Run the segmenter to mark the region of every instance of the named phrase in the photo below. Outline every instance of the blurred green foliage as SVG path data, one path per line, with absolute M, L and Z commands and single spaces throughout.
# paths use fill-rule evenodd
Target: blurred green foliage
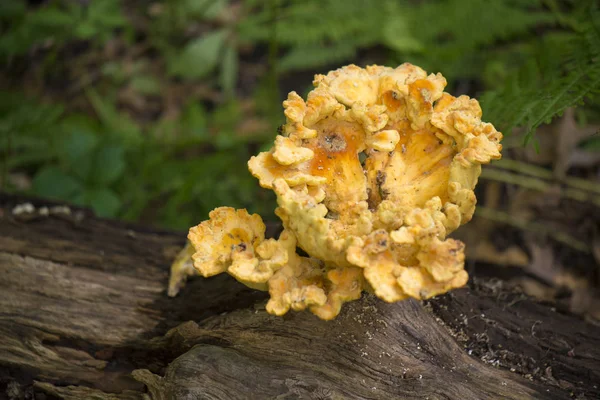
M 205 218 L 209 210 L 220 205 L 244 207 L 270 218 L 274 203 L 273 194 L 261 189 L 245 167 L 250 156 L 269 146 L 282 119 L 281 101 L 285 91 L 278 88 L 279 83 L 295 79 L 293 89 L 304 93 L 308 85 L 306 73 L 326 72 L 347 63 L 395 65 L 410 61 L 431 72 L 442 72 L 449 82 L 449 92 L 481 96 L 485 118 L 509 135 L 514 127 L 524 126 L 523 140 L 530 141 L 536 128 L 571 107 L 592 99 L 582 115 L 594 119 L 600 86 L 600 13 L 594 0 L 382 0 L 375 3 L 364 0 L 157 0 L 153 2 L 116 0 L 54 0 L 30 2 L 15 0 L 0 3 L 0 59 L 2 63 L 0 86 L 0 144 L 3 190 L 30 193 L 90 207 L 103 216 L 150 222 L 182 230 Z M 585 144 L 592 149 L 600 147 L 594 137 Z
M 100 45 L 108 40 L 113 36 L 115 29 L 126 28 L 127 20 L 120 10 L 120 0 L 99 0 L 91 1 L 85 8 L 78 2 L 67 1 L 63 2 L 50 2 L 32 12 L 28 9 L 26 1 L 8 1 L 0 3 L 0 17 L 4 28 L 6 26 L 0 40 L 0 53 L 6 56 L 23 54 L 29 51 L 35 46 L 43 46 L 49 39 L 59 46 L 63 46 L 74 40 L 89 40 L 92 45 Z

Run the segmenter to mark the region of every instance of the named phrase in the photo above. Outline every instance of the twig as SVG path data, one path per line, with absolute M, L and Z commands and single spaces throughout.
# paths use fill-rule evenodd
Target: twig
M 548 236 L 557 241 L 576 250 L 587 253 L 591 252 L 590 247 L 584 242 L 577 239 L 566 233 L 548 227 L 541 223 L 519 219 L 503 211 L 493 209 L 481 206 L 478 206 L 475 213 L 477 216 L 512 226 L 519 229 L 534 232 Z
M 481 178 L 517 185 L 526 188 L 543 192 L 550 190 L 553 186 L 552 183 L 544 181 L 539 178 L 515 174 L 497 169 L 491 169 L 489 168 L 482 171 Z M 572 187 L 561 188 L 560 195 L 567 198 L 583 202 L 588 202 L 600 207 L 600 196 L 596 193 L 591 193 L 581 189 Z
M 495 167 L 520 173 L 547 180 L 554 180 L 555 178 L 552 172 L 544 168 L 516 160 L 508 159 L 496 160 L 491 164 Z M 559 183 L 578 189 L 590 191 L 600 194 L 600 184 L 597 184 L 584 179 L 574 177 L 570 177 Z

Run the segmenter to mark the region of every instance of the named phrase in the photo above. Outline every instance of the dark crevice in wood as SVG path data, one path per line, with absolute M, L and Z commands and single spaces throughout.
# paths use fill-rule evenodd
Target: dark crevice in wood
M 469 291 L 462 289 L 427 303 L 435 315 L 439 317 L 449 328 L 458 341 L 464 345 L 468 353 L 486 362 L 520 374 L 529 379 L 550 383 L 575 393 L 584 394 L 590 398 L 600 398 L 600 342 L 599 329 L 576 316 L 559 312 L 550 305 L 534 301 L 518 291 L 504 289 L 501 281 L 474 280 Z M 474 303 L 471 298 L 474 292 L 477 296 L 478 302 Z

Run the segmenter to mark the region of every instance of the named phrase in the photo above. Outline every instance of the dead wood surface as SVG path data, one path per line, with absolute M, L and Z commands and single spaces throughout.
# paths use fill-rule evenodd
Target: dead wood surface
M 175 300 L 165 295 L 169 263 L 185 240 L 183 234 L 98 219 L 87 211 L 71 208 L 67 214 L 48 203 L 0 194 L 0 398 L 21 399 L 313 399 L 525 399 L 600 398 L 600 328 L 504 287 L 500 282 L 473 279 L 469 287 L 425 303 L 409 301 L 389 305 L 369 295 L 344 307 L 342 314 L 334 321 L 324 322 L 308 313 L 291 313 L 280 319 L 264 312 L 266 294 L 246 288 L 227 276 L 192 280 Z M 13 214 L 14 207 L 29 200 L 36 211 Z

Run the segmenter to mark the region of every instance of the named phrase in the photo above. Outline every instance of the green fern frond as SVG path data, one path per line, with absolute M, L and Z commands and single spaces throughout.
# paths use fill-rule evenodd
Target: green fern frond
M 422 29 L 419 36 L 431 42 L 441 41 L 442 46 L 450 46 L 456 48 L 471 48 L 497 42 L 527 32 L 533 27 L 555 22 L 556 18 L 551 13 L 535 7 L 536 1 L 486 0 L 445 0 L 424 2 L 422 6 L 416 8 L 412 20 L 416 24 L 421 24 L 423 20 L 432 22 L 427 29 Z
M 482 98 L 482 105 L 486 118 L 506 133 L 510 133 L 516 126 L 525 128 L 524 138 L 525 144 L 531 140 L 536 129 L 542 124 L 551 122 L 554 117 L 563 113 L 565 109 L 582 104 L 586 98 L 600 92 L 600 29 L 595 25 L 599 15 L 597 6 L 591 5 L 586 8 L 587 19 L 578 26 L 580 31 L 572 34 L 567 52 L 560 46 L 553 46 L 551 41 L 537 47 L 538 51 L 529 62 L 524 65 L 506 80 L 505 85 L 498 89 L 485 93 Z
M 356 47 L 354 43 L 346 42 L 341 42 L 332 46 L 308 45 L 293 48 L 282 57 L 279 64 L 279 68 L 284 71 L 307 68 L 308 69 L 320 66 L 342 62 L 343 60 L 352 59 L 356 52 Z
M 255 8 L 238 26 L 239 36 L 244 40 L 259 42 L 267 42 L 272 39 L 272 24 L 276 23 L 276 40 L 284 53 L 279 66 L 282 70 L 317 67 L 351 61 L 358 50 L 381 42 L 383 28 L 381 23 L 386 17 L 386 7 L 382 6 L 392 2 L 388 0 L 382 0 L 378 7 L 372 7 L 366 0 L 353 0 L 341 2 L 337 0 L 297 0 L 289 2 L 279 10 L 277 20 L 273 22 L 271 13 L 267 3 L 257 10 Z M 250 0 L 246 4 L 256 6 L 255 2 Z
M 333 42 L 346 39 L 360 39 L 363 43 L 365 35 L 375 39 L 380 31 L 379 25 L 384 13 L 381 7 L 369 7 L 369 3 L 364 0 L 354 0 L 340 2 L 336 0 L 310 0 L 300 1 L 296 0 L 290 2 L 279 10 L 277 21 L 277 41 L 281 44 L 287 46 L 300 46 L 310 44 Z M 268 39 L 271 32 L 270 27 L 272 23 L 269 7 L 266 1 L 264 7 L 253 11 L 238 27 L 244 39 L 264 41 Z M 382 4 L 390 2 L 387 0 L 383 0 Z
M 503 53 L 534 35 L 536 28 L 551 27 L 557 24 L 557 16 L 539 6 L 538 1 L 498 0 L 438 0 L 423 2 L 416 6 L 406 6 L 401 10 L 403 16 L 411 23 L 410 32 L 420 41 L 424 43 L 426 50 L 420 54 L 401 53 L 395 60 L 407 59 L 431 71 L 441 71 L 451 82 L 460 79 L 481 77 L 481 71 L 497 51 Z

